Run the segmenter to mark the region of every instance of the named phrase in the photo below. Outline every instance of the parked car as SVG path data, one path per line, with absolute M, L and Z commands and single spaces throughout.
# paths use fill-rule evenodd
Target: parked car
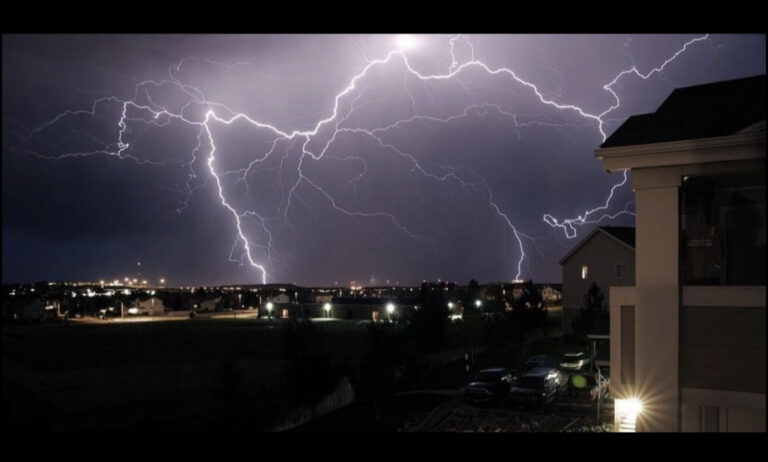
M 551 368 L 558 369 L 560 365 L 555 358 L 549 356 L 541 355 L 534 355 L 529 358 L 523 370 L 528 371 L 537 368 Z
M 590 363 L 590 359 L 585 353 L 581 352 L 575 352 L 573 353 L 565 353 L 561 359 L 560 364 L 560 368 L 564 370 L 571 371 L 581 371 L 584 367 Z
M 539 367 L 528 371 L 516 379 L 510 389 L 509 394 L 510 399 L 513 404 L 524 406 L 542 407 L 554 401 L 559 393 L 565 391 L 567 383 L 563 376 L 556 368 L 546 367 Z
M 491 368 L 480 371 L 474 380 L 462 389 L 462 396 L 466 401 L 477 404 L 498 404 L 505 399 L 512 381 L 512 374 L 509 369 L 501 368 Z

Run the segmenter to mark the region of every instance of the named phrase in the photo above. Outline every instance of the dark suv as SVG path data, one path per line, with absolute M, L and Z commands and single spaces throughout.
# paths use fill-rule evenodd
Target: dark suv
M 524 370 L 529 371 L 536 368 L 551 368 L 558 369 L 560 365 L 556 359 L 550 356 L 540 355 L 534 355 L 529 358 L 525 365 Z
M 557 394 L 565 390 L 567 384 L 558 370 L 554 368 L 538 367 L 528 371 L 516 379 L 510 390 L 509 396 L 512 403 L 518 405 L 527 406 L 542 407 L 554 401 Z
M 476 378 L 470 383 L 462 389 L 462 396 L 466 401 L 478 404 L 482 403 L 491 404 L 497 404 L 505 398 L 508 392 L 512 379 L 512 374 L 508 369 L 502 368 L 493 368 L 480 371 Z

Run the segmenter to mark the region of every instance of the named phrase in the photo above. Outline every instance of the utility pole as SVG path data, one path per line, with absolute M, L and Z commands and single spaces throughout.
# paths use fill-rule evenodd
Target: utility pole
M 596 365 L 597 373 L 597 395 L 596 399 L 597 403 L 597 415 L 598 425 L 600 422 L 600 413 L 601 391 L 601 374 L 600 367 Z

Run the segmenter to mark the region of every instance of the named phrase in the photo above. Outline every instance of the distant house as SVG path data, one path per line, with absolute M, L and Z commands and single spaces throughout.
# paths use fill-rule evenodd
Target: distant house
M 153 316 L 159 315 L 163 315 L 165 311 L 165 307 L 161 299 L 156 297 L 152 297 L 148 299 L 143 301 L 138 298 L 134 299 L 134 301 L 131 308 L 135 308 L 138 314 L 147 314 Z
M 607 171 L 620 172 L 630 169 L 636 204 L 636 241 L 635 284 L 610 289 L 611 390 L 618 429 L 629 431 L 682 432 L 766 432 L 766 222 L 765 155 L 766 75 L 676 89 L 654 113 L 631 117 L 595 151 Z
M 315 294 L 314 299 L 315 303 L 328 303 L 332 302 L 333 297 L 333 293 L 317 293 L 319 294 Z
M 280 294 L 272 298 L 271 301 L 276 304 L 285 304 L 290 303 L 290 298 L 287 294 L 283 293 Z
M 8 301 L 3 304 L 3 318 L 7 318 L 30 322 L 36 322 L 50 320 L 56 318 L 57 313 L 56 306 L 49 304 L 47 305 L 38 299 L 34 300 Z
M 197 310 L 199 312 L 211 312 L 216 310 L 216 306 L 221 300 L 221 298 L 215 298 L 211 299 L 206 299 L 199 303 Z
M 604 307 L 609 307 L 609 287 L 614 286 L 632 286 L 635 282 L 635 229 L 631 227 L 612 227 L 602 226 L 596 228 L 559 261 L 563 271 L 562 316 L 563 330 L 565 334 L 573 334 L 572 324 L 581 307 L 586 305 L 587 292 L 592 284 L 596 283 L 604 295 Z
M 561 291 L 554 287 L 548 285 L 541 288 L 541 294 L 542 300 L 548 303 L 556 303 L 562 300 L 562 295 Z

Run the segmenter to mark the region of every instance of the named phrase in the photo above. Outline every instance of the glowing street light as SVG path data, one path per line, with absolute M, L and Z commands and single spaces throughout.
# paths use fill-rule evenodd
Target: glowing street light
M 165 280 L 164 278 L 160 278 L 159 282 L 160 282 L 161 285 L 165 284 Z
M 449 301 L 447 305 L 450 310 L 452 310 L 454 307 L 454 303 Z
M 482 301 L 478 299 L 476 300 L 475 301 L 475 305 L 478 309 L 479 308 L 482 306 Z
M 391 320 L 393 313 L 394 315 L 395 309 L 395 305 L 392 303 L 388 303 L 386 306 L 386 310 L 389 316 L 390 320 Z
M 325 311 L 326 315 L 326 317 L 330 317 L 330 312 L 332 307 L 330 303 L 325 303 L 323 307 Z
M 268 302 L 266 305 L 267 311 L 270 316 L 273 309 L 274 306 L 272 302 Z

